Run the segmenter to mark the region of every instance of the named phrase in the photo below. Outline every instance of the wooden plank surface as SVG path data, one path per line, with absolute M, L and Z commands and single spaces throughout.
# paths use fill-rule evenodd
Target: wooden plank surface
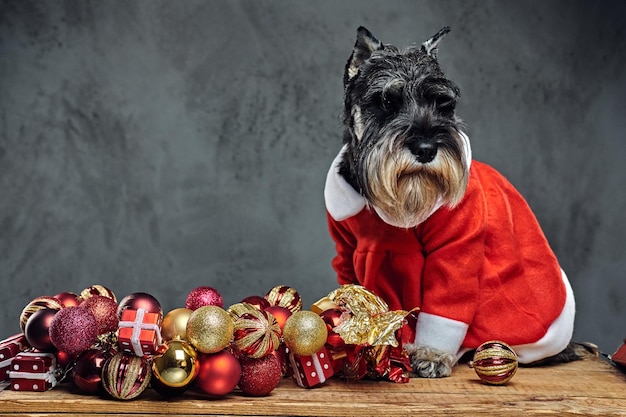
M 0 392 L 0 416 L 51 416 L 74 415 L 94 416 L 111 415 L 146 416 L 162 415 L 175 416 L 195 416 L 202 415 L 225 416 L 239 415 L 256 416 L 429 416 L 457 415 L 470 416 L 496 415 L 503 416 L 526 416 L 530 415 L 587 416 L 603 415 L 626 416 L 626 376 L 600 359 L 589 359 L 583 361 L 550 367 L 534 368 L 520 368 L 510 383 L 504 386 L 488 386 L 480 383 L 473 370 L 464 365 L 457 366 L 451 377 L 442 379 L 412 379 L 407 385 L 381 381 L 348 381 L 335 378 L 315 389 L 304 389 L 297 386 L 289 379 L 284 379 L 269 396 L 257 398 L 245 396 L 238 390 L 222 398 L 214 398 L 191 389 L 178 397 L 166 400 L 150 388 L 134 401 L 120 401 L 77 393 L 71 384 L 65 383 L 45 393 L 17 392 L 6 390 Z

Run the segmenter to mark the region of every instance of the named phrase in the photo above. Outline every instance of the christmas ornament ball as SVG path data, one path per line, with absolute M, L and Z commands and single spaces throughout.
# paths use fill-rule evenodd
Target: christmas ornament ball
M 56 309 L 46 308 L 40 308 L 30 315 L 24 329 L 24 335 L 29 345 L 43 352 L 52 352 L 57 350 L 50 338 L 49 329 L 54 316 L 60 311 Z
M 293 288 L 283 285 L 279 285 L 272 288 L 264 297 L 269 301 L 270 305 L 274 305 L 284 307 L 288 309 L 293 313 L 302 310 L 302 300 L 300 294 Z
M 152 362 L 152 375 L 151 386 L 162 395 L 171 396 L 182 394 L 187 389 L 197 376 L 199 369 L 199 364 L 197 360 L 197 353 L 193 347 L 187 342 L 182 340 L 171 340 L 165 342 L 159 349 Z
M 56 299 L 61 303 L 64 307 L 77 306 L 83 301 L 78 294 L 71 292 L 62 292 L 52 296 Z
M 98 331 L 98 335 L 111 332 L 117 330 L 119 321 L 116 313 L 118 306 L 116 302 L 111 298 L 99 295 L 95 295 L 90 297 L 81 303 L 81 306 L 91 312 L 96 320 Z
M 270 306 L 263 310 L 273 315 L 282 331 L 283 328 L 284 330 L 284 326 L 287 320 L 292 314 L 291 310 L 284 307 L 276 306 Z
M 286 345 L 294 354 L 304 356 L 309 356 L 314 354 L 320 350 L 325 344 L 327 337 L 327 329 L 326 324 L 320 316 L 310 311 L 303 310 L 294 313 L 287 319 L 283 331 L 283 338 Z
M 192 312 L 187 323 L 186 329 L 187 339 L 199 352 L 206 353 L 213 353 L 218 352 L 228 346 L 233 336 L 234 328 L 233 321 L 230 314 L 220 307 L 216 306 L 202 306 Z
M 96 295 L 100 295 L 105 296 L 111 298 L 117 303 L 117 299 L 114 293 L 108 288 L 101 285 L 96 284 L 88 287 L 82 290 L 80 294 L 81 300 L 85 300 L 90 297 Z
M 326 346 L 330 349 L 337 350 L 342 350 L 345 346 L 345 342 L 338 333 L 332 330 L 343 322 L 342 316 L 344 312 L 340 309 L 336 308 L 331 308 L 320 313 L 320 316 L 326 324 L 327 330 L 327 335 Z
M 192 312 L 192 310 L 185 308 L 177 308 L 167 313 L 163 318 L 161 326 L 162 327 L 161 332 L 163 340 L 168 341 L 166 340 L 180 339 L 185 340 L 187 339 L 186 328 L 189 318 Z
M 275 318 L 268 312 L 251 307 L 249 311 L 245 312 L 234 320 L 234 332 L 233 336 L 234 340 L 233 344 L 239 353 L 254 358 L 259 358 L 269 354 L 276 350 L 280 344 L 280 338 L 282 334 L 281 328 Z
M 142 308 L 148 312 L 157 314 L 162 317 L 162 307 L 158 300 L 153 296 L 144 292 L 137 292 L 126 295 L 120 302 L 117 309 L 117 316 L 120 320 L 124 310 L 128 309 L 137 310 Z
M 280 362 L 276 356 L 272 355 L 268 355 L 260 358 L 241 358 L 240 362 L 241 366 L 241 376 L 238 384 L 243 393 L 252 396 L 266 396 L 278 385 L 282 377 L 282 367 Z
M 203 306 L 212 306 L 223 307 L 223 298 L 221 294 L 214 288 L 207 286 L 199 286 L 190 291 L 186 298 L 185 307 L 192 310 L 195 310 Z
M 58 369 L 65 369 L 71 364 L 72 364 L 78 355 L 74 354 L 70 354 L 66 352 L 62 351 L 56 351 L 55 353 L 56 361 L 56 365 Z
M 253 295 L 245 298 L 240 302 L 245 303 L 247 303 L 252 305 L 256 308 L 260 310 L 263 310 L 270 306 L 270 305 L 269 301 L 265 298 L 261 296 L 257 295 Z
M 228 350 L 223 350 L 219 352 L 210 354 L 202 353 L 198 355 L 199 369 L 194 385 L 207 394 L 218 396 L 222 396 L 232 392 L 239 382 L 241 375 L 241 367 L 240 363 Z
M 138 397 L 148 386 L 151 379 L 151 373 L 150 366 L 145 358 L 120 352 L 105 361 L 102 367 L 102 384 L 107 393 L 116 399 L 124 400 L 128 400 Z
M 96 320 L 92 313 L 84 307 L 78 306 L 64 308 L 57 313 L 51 321 L 49 331 L 51 341 L 56 348 L 71 355 L 80 353 L 88 349 L 95 342 L 98 335 L 98 328 Z
M 480 345 L 475 351 L 472 362 L 470 364 L 473 368 L 478 376 L 484 383 L 492 385 L 503 385 L 509 382 L 516 372 L 518 367 L 518 361 L 517 356 L 511 347 L 502 341 L 489 341 Z
M 59 310 L 65 306 L 56 298 L 48 296 L 40 296 L 30 301 L 23 309 L 20 315 L 19 322 L 22 332 L 24 332 L 28 319 L 37 311 L 41 309 L 47 308 L 48 309 Z
M 72 381 L 80 390 L 86 393 L 95 394 L 104 391 L 101 377 L 103 364 L 108 359 L 114 355 L 108 351 L 97 349 L 90 349 L 81 353 L 76 359 L 75 364 L 72 370 Z

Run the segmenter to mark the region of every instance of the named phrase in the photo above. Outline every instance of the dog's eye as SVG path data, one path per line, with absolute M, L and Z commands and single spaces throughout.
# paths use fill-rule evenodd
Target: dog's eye
M 394 114 L 398 112 L 402 104 L 402 98 L 400 94 L 393 92 L 388 92 L 380 95 L 380 103 L 381 107 L 385 113 L 390 114 Z
M 435 106 L 438 111 L 442 113 L 446 114 L 454 112 L 456 105 L 456 99 L 457 98 L 445 95 L 440 95 L 435 100 Z

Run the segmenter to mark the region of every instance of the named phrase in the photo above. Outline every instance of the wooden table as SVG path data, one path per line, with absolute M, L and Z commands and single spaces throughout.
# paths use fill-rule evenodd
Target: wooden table
M 223 398 L 213 398 L 196 391 L 189 390 L 181 396 L 166 400 L 150 388 L 138 398 L 130 401 L 119 401 L 76 393 L 71 384 L 65 383 L 45 393 L 0 391 L 0 416 L 54 416 L 73 415 L 100 416 L 104 414 L 138 416 L 166 415 L 171 416 L 225 415 L 272 416 L 288 415 L 309 416 L 429 416 L 452 415 L 475 416 L 489 415 L 508 416 L 551 415 L 565 416 L 626 415 L 626 376 L 601 359 L 588 359 L 580 362 L 541 368 L 521 368 L 507 386 L 488 386 L 480 383 L 473 370 L 466 365 L 457 365 L 451 377 L 442 379 L 412 379 L 408 384 L 399 384 L 383 381 L 348 381 L 336 378 L 317 388 L 311 389 L 300 388 L 289 379 L 284 379 L 269 396 L 258 398 L 245 396 L 236 391 Z

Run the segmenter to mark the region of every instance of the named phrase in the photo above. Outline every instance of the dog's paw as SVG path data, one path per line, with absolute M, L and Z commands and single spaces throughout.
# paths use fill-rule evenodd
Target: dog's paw
M 456 359 L 455 355 L 447 352 L 443 352 L 427 346 L 420 345 L 418 346 L 409 344 L 405 346 L 410 358 L 410 362 L 412 367 L 412 376 L 427 378 L 438 378 L 450 376 Z

